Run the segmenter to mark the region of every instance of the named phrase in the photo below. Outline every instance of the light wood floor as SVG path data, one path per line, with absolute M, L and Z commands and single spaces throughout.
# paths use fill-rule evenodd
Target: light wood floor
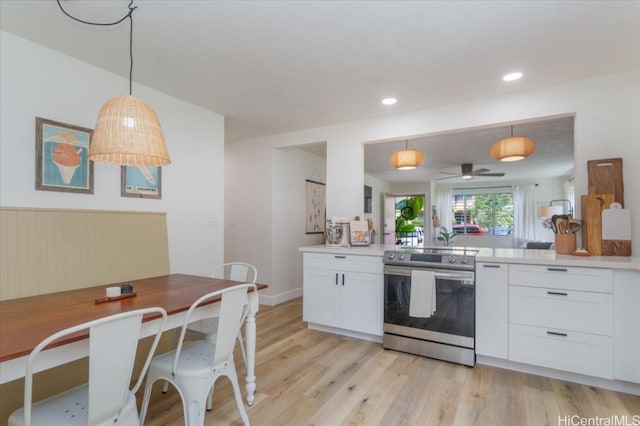
M 640 397 L 481 365 L 472 368 L 382 349 L 382 345 L 310 330 L 302 320 L 302 300 L 297 299 L 274 307 L 262 307 L 257 317 L 258 327 L 256 365 L 257 386 L 256 401 L 247 411 L 252 425 L 385 425 L 571 425 L 588 418 L 617 416 L 630 424 L 640 424 Z M 182 407 L 174 389 L 164 396 L 157 386 L 153 393 L 153 398 L 145 426 L 183 425 Z M 214 394 L 214 409 L 207 414 L 205 425 L 241 425 L 228 380 L 223 378 L 217 382 Z M 235 356 L 244 396 L 244 369 L 240 356 Z

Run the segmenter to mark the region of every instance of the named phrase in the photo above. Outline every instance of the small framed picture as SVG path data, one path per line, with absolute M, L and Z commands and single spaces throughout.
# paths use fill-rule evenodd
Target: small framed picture
M 370 243 L 370 238 L 368 226 L 368 221 L 364 220 L 357 221 L 350 221 L 350 242 L 352 246 L 368 246 Z
M 94 194 L 94 164 L 88 159 L 89 147 L 93 130 L 42 118 L 36 117 L 36 175 L 35 190 L 42 190 Z
M 306 205 L 305 209 L 306 219 L 306 234 L 323 234 L 325 231 L 325 217 L 326 211 L 325 204 L 326 202 L 325 197 L 326 191 L 324 183 L 317 182 L 306 179 Z
M 126 197 L 145 198 L 160 199 L 162 183 L 161 178 L 161 167 L 145 166 L 121 166 L 121 196 Z

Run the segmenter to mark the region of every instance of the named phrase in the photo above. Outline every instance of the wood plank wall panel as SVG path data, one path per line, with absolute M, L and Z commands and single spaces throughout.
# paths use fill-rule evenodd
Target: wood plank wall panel
M 165 213 L 58 209 L 16 208 L 0 207 L 0 301 L 15 298 L 119 282 L 148 277 L 169 274 L 168 242 Z

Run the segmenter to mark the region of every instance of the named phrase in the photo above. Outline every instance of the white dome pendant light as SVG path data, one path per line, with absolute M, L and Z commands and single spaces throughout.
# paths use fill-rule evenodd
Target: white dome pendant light
M 513 136 L 513 125 L 511 125 L 511 136 L 498 140 L 491 148 L 490 153 L 493 158 L 500 161 L 507 162 L 519 161 L 529 156 L 535 152 L 535 144 L 533 140 L 524 136 Z
M 390 158 L 390 162 L 391 166 L 399 170 L 412 170 L 418 167 L 422 164 L 424 160 L 424 156 L 422 152 L 418 150 L 412 149 L 408 149 L 408 139 L 405 142 L 405 149 L 397 151 L 392 154 Z

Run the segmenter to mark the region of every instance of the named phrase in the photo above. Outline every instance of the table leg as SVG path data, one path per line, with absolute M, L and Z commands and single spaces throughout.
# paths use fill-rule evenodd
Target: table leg
M 247 311 L 247 316 L 244 321 L 244 331 L 245 347 L 247 358 L 247 375 L 246 379 L 247 397 L 247 403 L 249 406 L 253 405 L 254 398 L 256 390 L 256 378 L 255 374 L 256 362 L 256 314 L 260 306 L 258 299 L 258 292 L 255 291 L 249 294 L 249 303 Z
M 250 407 L 254 402 L 254 396 L 256 387 L 255 366 L 256 338 L 256 329 L 255 314 L 257 310 L 257 303 L 250 303 L 250 307 L 245 320 L 245 329 L 246 363 L 246 380 L 247 402 Z

